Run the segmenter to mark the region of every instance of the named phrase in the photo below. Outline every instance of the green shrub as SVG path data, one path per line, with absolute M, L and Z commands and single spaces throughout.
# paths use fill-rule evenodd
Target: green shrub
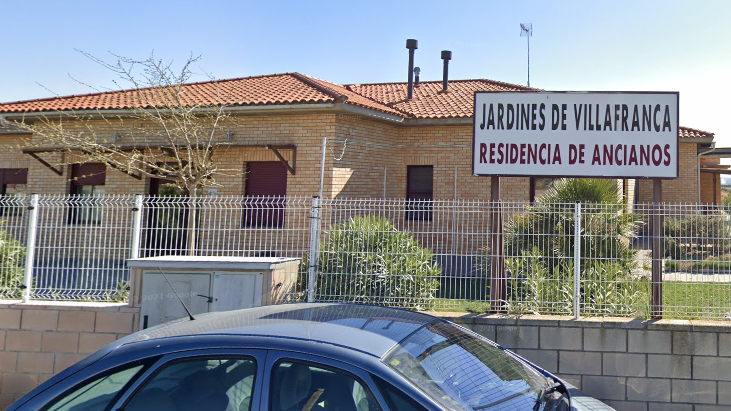
M 18 299 L 22 297 L 22 287 L 24 283 L 24 267 L 26 250 L 24 245 L 12 237 L 5 227 L 6 223 L 5 220 L 0 220 L 0 298 L 5 299 Z
M 666 218 L 663 225 L 664 235 L 664 256 L 680 260 L 690 259 L 695 260 L 702 260 L 712 256 L 721 256 L 731 251 L 731 227 L 726 214 L 711 214 L 707 215 L 698 215 L 681 218 Z
M 563 179 L 558 181 L 533 205 L 527 207 L 525 214 L 516 216 L 508 220 L 505 225 L 505 240 L 506 256 L 520 256 L 526 253 L 539 255 L 548 269 L 548 276 L 555 276 L 555 269 L 568 259 L 573 258 L 575 245 L 574 236 L 576 219 L 574 202 L 582 202 L 580 247 L 582 259 L 582 273 L 598 261 L 614 261 L 625 274 L 629 274 L 636 264 L 634 259 L 635 253 L 631 246 L 631 239 L 635 236 L 641 220 L 640 216 L 627 211 L 622 201 L 621 192 L 615 180 L 601 179 Z
M 354 218 L 344 224 L 333 226 L 330 231 L 329 239 L 321 244 L 319 267 L 317 278 L 316 291 L 318 301 L 346 301 L 362 303 L 375 303 L 417 309 L 429 309 L 433 307 L 442 269 L 433 260 L 432 251 L 421 247 L 411 234 L 397 230 L 390 221 L 373 216 Z M 309 255 L 302 261 L 299 280 L 300 287 L 306 287 Z
M 573 271 L 568 270 L 553 269 L 554 276 L 550 277 L 546 261 L 534 250 L 530 252 L 522 251 L 520 256 L 516 257 L 506 258 L 505 263 L 506 272 L 508 277 L 507 290 L 507 300 L 506 309 L 513 314 L 544 314 L 567 315 L 571 314 L 573 309 Z
M 534 250 L 531 254 L 524 252 L 520 257 L 506 258 L 506 268 L 508 275 L 508 299 L 506 307 L 511 314 L 542 314 L 569 315 L 573 313 L 574 301 L 574 264 L 570 259 L 553 268 L 551 277 L 544 258 Z M 616 263 L 609 261 L 594 261 L 590 266 L 582 268 L 579 295 L 582 315 L 624 315 L 647 316 L 649 301 L 649 288 L 645 278 L 634 276 L 626 276 L 623 269 Z

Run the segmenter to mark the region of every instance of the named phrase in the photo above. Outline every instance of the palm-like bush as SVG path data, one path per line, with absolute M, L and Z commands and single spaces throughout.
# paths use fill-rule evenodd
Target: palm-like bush
M 321 247 L 316 289 L 318 301 L 346 301 L 364 303 L 376 303 L 418 309 L 427 309 L 433 307 L 435 295 L 439 285 L 438 279 L 442 270 L 433 260 L 433 255 L 431 251 L 420 246 L 413 235 L 397 230 L 390 221 L 373 216 L 353 218 L 346 223 L 331 227 L 328 239 Z M 300 284 L 306 283 L 306 270 L 308 258 L 306 257 L 301 266 L 305 272 L 301 273 Z
M 623 272 L 629 273 L 634 266 L 634 251 L 631 247 L 631 239 L 635 236 L 642 217 L 626 211 L 620 190 L 615 180 L 599 179 L 563 179 L 558 181 L 533 205 L 528 207 L 524 215 L 516 216 L 506 223 L 506 256 L 519 256 L 525 252 L 535 253 L 536 249 L 545 260 L 551 274 L 566 258 L 573 258 L 575 245 L 574 236 L 576 222 L 575 202 L 581 202 L 584 210 L 581 216 L 581 229 L 580 242 L 583 272 L 597 261 L 615 261 Z
M 636 286 L 637 281 L 631 274 L 636 265 L 631 242 L 641 222 L 641 217 L 628 211 L 623 203 L 620 190 L 615 180 L 593 179 L 561 179 L 522 214 L 507 220 L 505 228 L 506 270 L 510 279 L 508 285 L 508 306 L 520 311 L 535 312 L 545 311 L 558 314 L 565 314 L 571 311 L 574 268 L 575 232 L 576 223 L 575 202 L 582 202 L 579 243 L 581 256 L 579 271 L 582 279 L 580 292 L 581 304 L 585 313 L 607 314 L 618 314 L 628 310 L 634 311 L 646 293 Z

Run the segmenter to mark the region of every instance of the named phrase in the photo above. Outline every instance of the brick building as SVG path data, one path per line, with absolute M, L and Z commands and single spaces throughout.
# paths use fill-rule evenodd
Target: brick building
M 184 90 L 194 104 L 221 103 L 228 107 L 230 116 L 219 141 L 223 143 L 214 154 L 218 162 L 242 172 L 218 176 L 217 195 L 266 195 L 311 196 L 319 193 L 323 137 L 328 141 L 324 165 L 323 195 L 326 199 L 339 197 L 465 199 L 488 199 L 490 194 L 490 179 L 471 175 L 473 101 L 475 91 L 527 91 L 535 89 L 489 80 L 452 80 L 444 91 L 442 82 L 423 82 L 414 86 L 412 99 L 407 98 L 407 83 L 338 85 L 297 73 L 288 73 L 188 84 Z M 136 179 L 116 169 L 92 169 L 94 164 L 73 164 L 76 153 L 66 147 L 42 147 L 28 142 L 37 136 L 19 133 L 6 125 L 0 128 L 0 173 L 3 195 L 21 191 L 49 194 L 132 194 L 157 194 L 161 182 L 151 178 Z M 123 115 L 138 103 L 134 91 L 116 91 L 0 104 L 0 119 L 63 118 L 65 113 L 88 115 L 97 136 L 107 136 L 121 146 L 125 143 L 125 124 L 102 121 L 104 114 Z M 679 131 L 680 175 L 678 179 L 663 181 L 663 200 L 669 202 L 698 203 L 719 203 L 721 180 L 701 171 L 715 166 L 700 161 L 699 153 L 711 146 L 713 133 L 682 127 Z M 502 199 L 509 201 L 529 201 L 547 185 L 547 180 L 522 177 L 502 178 Z M 628 201 L 651 202 L 651 181 L 619 180 Z M 217 87 L 226 87 L 230 92 L 216 100 Z M 67 121 L 66 128 L 82 127 Z

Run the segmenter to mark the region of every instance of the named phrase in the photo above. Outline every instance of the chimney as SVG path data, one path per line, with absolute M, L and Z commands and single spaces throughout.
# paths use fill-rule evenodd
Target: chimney
M 443 50 L 441 53 L 441 57 L 444 61 L 443 66 L 443 87 L 442 91 L 445 92 L 448 90 L 448 68 L 449 60 L 451 60 L 452 56 L 452 52 L 447 50 Z
M 414 54 L 414 50 L 418 48 L 418 41 L 414 39 L 407 39 L 406 44 L 406 48 L 409 49 L 409 56 L 408 79 L 408 86 L 407 99 L 412 99 L 413 95 L 413 84 Z
M 414 86 L 418 86 L 419 85 L 420 77 L 419 78 L 420 73 L 420 69 L 419 67 L 415 67 L 413 70 L 415 77 Z

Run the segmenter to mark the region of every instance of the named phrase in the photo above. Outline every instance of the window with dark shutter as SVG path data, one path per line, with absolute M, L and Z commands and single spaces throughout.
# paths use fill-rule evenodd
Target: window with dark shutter
M 0 215 L 5 216 L 18 215 L 22 214 L 21 204 L 15 196 L 24 195 L 26 190 L 28 170 L 27 168 L 7 168 L 5 169 L 0 169 L 0 194 L 3 196 L 0 202 Z
M 248 162 L 246 166 L 246 175 L 245 194 L 247 198 L 247 204 L 244 214 L 244 225 L 252 227 L 282 227 L 284 223 L 285 209 L 285 200 L 287 185 L 287 169 L 285 165 L 278 161 L 270 162 Z
M 407 166 L 407 193 L 406 220 L 428 221 L 432 220 L 433 181 L 433 166 Z
M 84 164 L 74 164 L 71 168 L 71 188 L 70 193 L 72 196 L 70 201 L 69 222 L 73 224 L 82 223 L 94 223 L 100 221 L 101 207 L 98 201 L 97 197 L 102 197 L 105 193 L 104 187 L 106 175 L 106 166 L 101 163 L 86 163 Z

